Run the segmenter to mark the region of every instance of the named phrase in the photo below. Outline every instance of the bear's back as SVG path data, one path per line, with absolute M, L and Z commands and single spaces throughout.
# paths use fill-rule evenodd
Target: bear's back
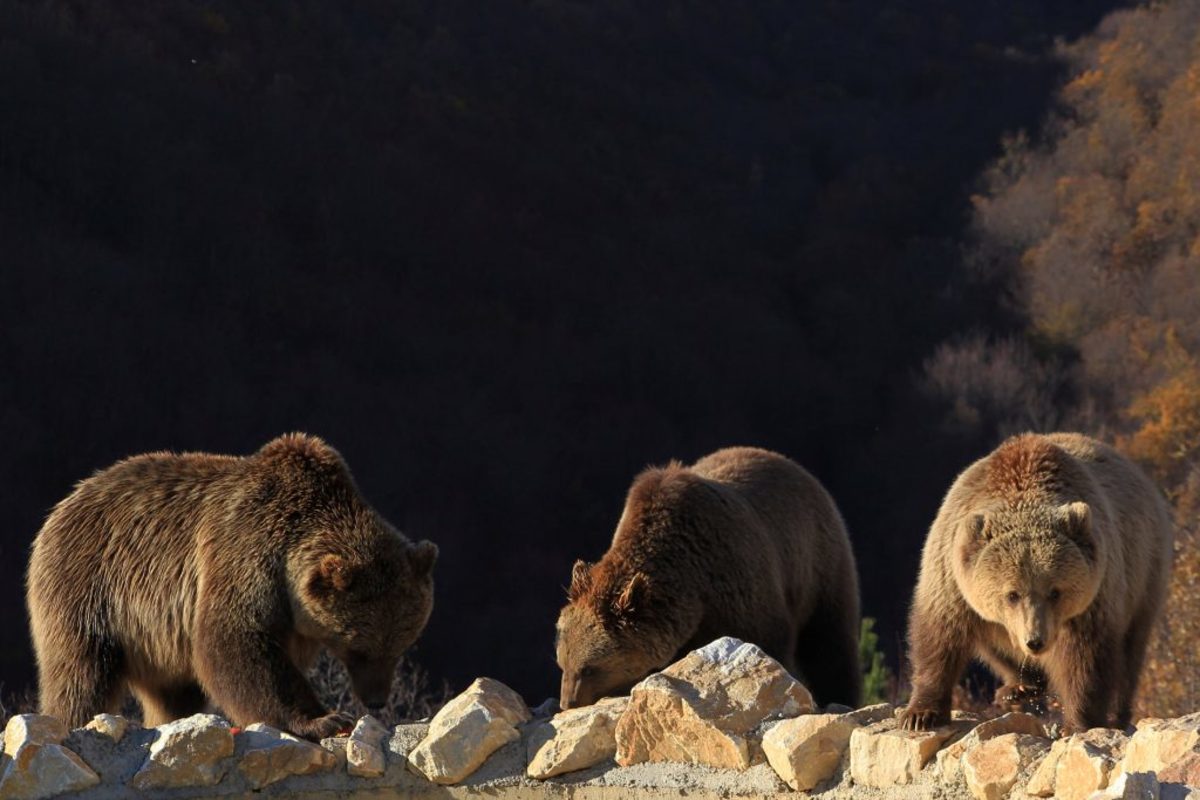
M 35 538 L 28 567 L 27 596 L 33 626 L 61 617 L 104 620 L 104 625 L 129 636 L 129 641 L 140 639 L 139 632 L 161 630 L 161 620 L 173 620 L 172 630 L 189 629 L 197 579 L 196 534 L 206 521 L 218 518 L 229 478 L 237 472 L 241 458 L 195 454 L 152 453 L 125 459 L 83 480 L 52 511 Z M 186 657 L 171 635 L 169 643 L 156 642 L 153 649 L 175 662 Z M 136 661 L 141 647 L 131 649 L 127 656 Z
M 849 548 L 849 540 L 842 517 L 829 493 L 807 470 L 781 454 L 754 447 L 732 447 L 719 450 L 697 462 L 691 469 L 696 474 L 738 496 L 752 512 L 755 522 L 765 525 L 767 536 L 791 558 L 811 559 L 837 555 Z

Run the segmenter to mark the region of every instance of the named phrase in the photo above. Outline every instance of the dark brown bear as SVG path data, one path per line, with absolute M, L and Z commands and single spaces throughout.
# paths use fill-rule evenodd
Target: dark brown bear
M 695 648 L 726 635 L 753 642 L 803 680 L 821 704 L 836 702 L 857 706 L 861 680 L 857 647 L 860 618 L 855 563 L 846 529 L 833 500 L 814 477 L 784 456 L 754 448 L 725 448 L 688 467 L 676 464 L 643 472 L 632 485 L 610 549 L 595 566 L 576 561 L 567 603 L 557 623 L 557 657 L 562 673 L 560 705 L 565 709 L 589 704 L 604 696 L 626 693 L 635 682 Z
M 200 712 L 208 699 L 239 725 L 261 721 L 314 740 L 334 734 L 353 720 L 323 707 L 304 676 L 304 670 L 323 647 L 345 663 L 356 693 L 368 707 L 385 704 L 396 662 L 424 628 L 432 607 L 432 570 L 438 550 L 431 542 L 411 543 L 365 503 L 339 453 L 315 437 L 292 433 L 276 439 L 251 456 L 153 453 L 126 459 L 84 481 L 52 511 L 34 543 L 28 571 L 27 599 L 39 671 L 41 709 L 75 728 L 101 712 L 117 710 L 127 686 L 142 704 L 147 726 Z

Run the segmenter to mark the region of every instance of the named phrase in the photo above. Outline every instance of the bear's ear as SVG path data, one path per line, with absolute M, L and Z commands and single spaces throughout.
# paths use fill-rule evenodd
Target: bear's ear
M 969 565 L 974 561 L 975 557 L 991 538 L 989 528 L 985 514 L 977 513 L 971 515 L 964 520 L 962 524 L 963 533 L 961 553 L 961 558 L 964 565 Z
M 618 619 L 624 621 L 630 620 L 640 608 L 644 607 L 647 593 L 649 589 L 649 580 L 643 572 L 636 572 L 630 579 L 614 601 L 612 609 Z
M 1060 506 L 1059 515 L 1063 522 L 1067 536 L 1088 554 L 1094 552 L 1094 541 L 1092 533 L 1091 511 L 1088 503 L 1077 501 Z
M 409 552 L 409 562 L 415 575 L 420 576 L 431 574 L 439 553 L 437 545 L 427 540 L 422 540 L 413 546 Z
M 987 529 L 987 522 L 986 517 L 982 514 L 974 514 L 966 520 L 964 524 L 967 529 L 968 535 L 972 541 L 986 541 L 989 537 Z
M 570 585 L 567 591 L 569 601 L 574 602 L 587 593 L 591 585 L 591 565 L 582 560 L 576 560 L 572 568 L 572 573 Z
M 315 466 L 326 469 L 337 469 L 343 465 L 342 459 L 336 450 L 318 437 L 299 432 L 295 432 L 282 435 L 268 442 L 259 449 L 256 455 L 261 459 L 301 467 L 310 467 Z
M 352 586 L 354 578 L 354 572 L 350 564 L 339 555 L 329 554 L 322 557 L 318 563 L 310 572 L 308 583 L 309 590 L 315 595 L 323 597 L 336 592 L 345 592 Z

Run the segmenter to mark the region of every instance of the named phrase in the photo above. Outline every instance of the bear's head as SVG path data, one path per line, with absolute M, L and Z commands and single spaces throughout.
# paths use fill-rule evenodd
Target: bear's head
M 395 669 L 400 657 L 419 637 L 431 614 L 433 603 L 433 568 L 437 555 L 437 546 L 426 540 L 412 545 L 393 532 L 381 531 L 373 547 L 315 552 L 304 572 L 299 593 L 293 605 L 297 612 L 297 631 L 319 643 L 346 666 L 356 696 L 372 711 L 386 706 Z
M 433 606 L 433 569 L 439 549 L 432 542 L 411 543 L 363 500 L 344 461 L 335 450 L 319 438 L 303 434 L 287 434 L 262 447 L 250 464 L 259 478 L 253 501 L 263 512 L 261 518 L 291 540 L 287 569 L 294 633 L 327 650 L 347 667 L 356 696 L 370 709 L 386 706 L 396 664 L 425 628 Z
M 640 571 L 625 576 L 576 561 L 568 594 L 569 602 L 561 611 L 556 626 L 556 659 L 562 672 L 560 706 L 563 710 L 589 705 L 604 697 L 624 694 L 643 677 L 669 663 L 675 648 L 647 629 L 649 603 L 654 590 L 648 577 Z
M 1105 552 L 1102 541 L 1094 535 L 1091 512 L 1087 503 L 1075 502 L 1049 508 L 1032 506 L 971 515 L 962 521 L 956 534 L 955 578 L 967 602 L 982 618 L 1005 627 L 1015 649 L 1030 657 L 1044 656 L 1057 645 L 1064 623 L 1086 611 L 1096 598 L 1104 572 Z

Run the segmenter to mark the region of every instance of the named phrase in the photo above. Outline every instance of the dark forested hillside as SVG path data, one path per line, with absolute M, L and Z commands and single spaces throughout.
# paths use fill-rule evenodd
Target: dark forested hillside
M 1002 134 L 1038 123 L 1060 73 L 1051 42 L 1090 30 L 1113 2 L 1079 4 L 827 1 L 801 3 L 386 0 L 276 2 L 8 0 L 0 4 L 0 596 L 0 679 L 10 691 L 33 677 L 20 589 L 27 547 L 48 508 L 90 471 L 147 448 L 248 452 L 281 430 L 308 429 L 342 449 L 370 500 L 408 532 L 440 543 L 437 609 L 416 658 L 454 683 L 489 673 L 536 699 L 555 692 L 551 628 L 572 559 L 604 551 L 632 474 L 648 463 L 694 458 L 724 444 L 759 444 L 793 455 L 826 482 L 846 513 L 858 552 L 868 614 L 875 615 L 894 657 L 925 527 L 956 468 L 993 444 L 985 433 L 941 434 L 942 401 L 919 390 L 921 364 L 936 345 L 962 330 L 1018 325 L 986 282 L 965 280 L 958 247 L 972 180 L 997 153 Z

